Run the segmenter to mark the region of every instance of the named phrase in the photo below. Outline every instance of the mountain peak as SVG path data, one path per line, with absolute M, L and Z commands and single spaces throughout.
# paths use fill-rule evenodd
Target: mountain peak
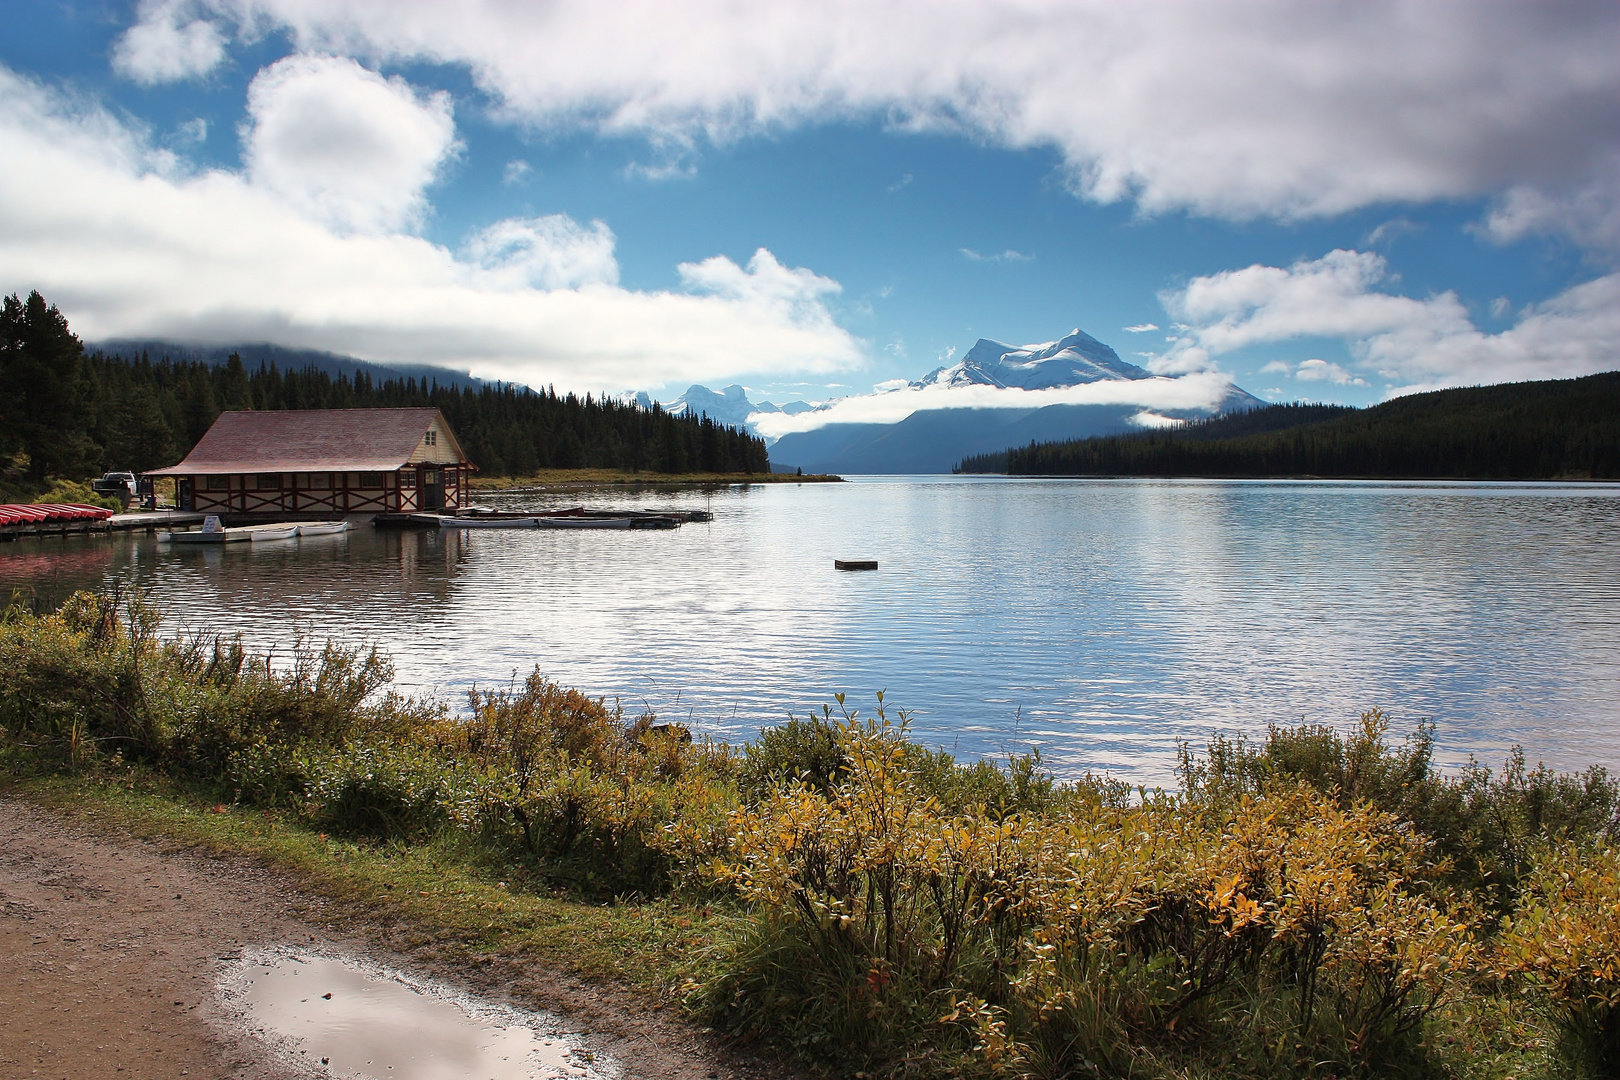
M 982 338 L 954 365 L 939 367 L 912 385 L 916 387 L 983 385 L 1029 389 L 1065 387 L 1106 380 L 1131 380 L 1151 377 L 1150 373 L 1136 365 L 1123 361 L 1112 348 L 1076 328 L 1058 341 L 1019 346 Z

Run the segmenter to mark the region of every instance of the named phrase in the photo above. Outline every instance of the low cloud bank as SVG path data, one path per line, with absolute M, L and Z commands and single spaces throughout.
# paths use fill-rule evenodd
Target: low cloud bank
M 919 410 L 1001 408 L 1037 409 L 1052 405 L 1118 405 L 1139 407 L 1147 425 L 1163 422 L 1157 410 L 1216 410 L 1233 387 L 1229 377 L 1219 372 L 1201 372 L 1178 377 L 1160 377 L 1132 380 L 1108 380 L 1069 387 L 1035 390 L 977 385 L 961 387 L 928 386 L 843 398 L 825 409 L 801 414 L 755 413 L 749 418 L 761 435 L 771 439 L 841 423 L 896 424 Z

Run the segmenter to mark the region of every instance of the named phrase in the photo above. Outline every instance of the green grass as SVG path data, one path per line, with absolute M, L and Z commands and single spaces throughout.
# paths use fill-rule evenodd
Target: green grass
M 406 945 L 431 948 L 452 962 L 497 954 L 535 962 L 586 979 L 607 980 L 667 1001 L 704 977 L 703 963 L 720 917 L 713 909 L 673 899 L 597 904 L 529 892 L 483 864 L 479 852 L 448 834 L 427 844 L 367 843 L 329 836 L 300 825 L 278 811 L 213 803 L 166 780 L 132 771 L 122 776 L 0 777 L 0 790 L 73 821 L 212 854 L 243 856 L 294 878 L 304 890 L 330 902 L 321 919 L 356 929 L 394 926 L 402 931 Z

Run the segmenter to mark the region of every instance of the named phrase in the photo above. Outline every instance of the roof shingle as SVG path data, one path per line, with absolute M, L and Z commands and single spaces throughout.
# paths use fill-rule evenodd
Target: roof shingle
M 380 408 L 370 409 L 243 411 L 222 413 L 181 464 L 152 471 L 147 476 L 330 471 L 391 471 L 404 467 L 439 411 L 434 408 Z

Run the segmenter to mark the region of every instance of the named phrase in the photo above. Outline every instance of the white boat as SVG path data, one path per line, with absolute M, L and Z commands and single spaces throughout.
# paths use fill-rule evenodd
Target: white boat
M 259 542 L 289 539 L 298 535 L 299 525 L 295 523 L 280 524 L 253 526 L 245 527 L 242 531 L 250 533 L 249 538 L 255 543 Z
M 345 519 L 335 521 L 300 523 L 297 528 L 297 535 L 301 537 L 330 535 L 344 532 L 348 530 L 349 522 Z
M 631 529 L 633 518 L 627 518 L 559 517 L 543 517 L 534 519 L 535 527 L 548 529 Z
M 441 517 L 438 524 L 442 528 L 521 528 L 526 529 L 536 527 L 536 519 L 532 517 L 491 517 L 466 518 Z

